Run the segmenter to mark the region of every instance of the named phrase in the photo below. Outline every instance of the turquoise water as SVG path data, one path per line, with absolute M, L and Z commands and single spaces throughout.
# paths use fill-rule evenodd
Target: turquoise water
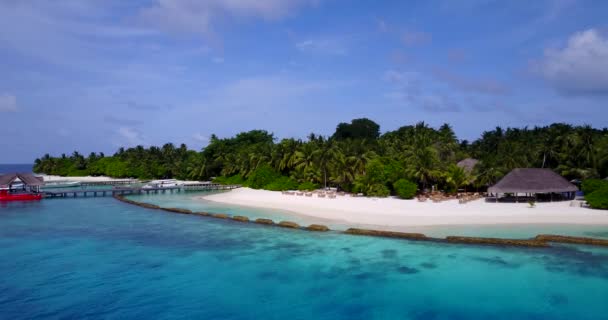
M 550 249 L 500 248 L 437 244 L 280 229 L 195 216 L 174 214 L 127 205 L 110 198 L 47 200 L 35 203 L 11 203 L 0 206 L 0 275 L 0 319 L 358 319 L 605 319 L 608 312 L 608 250 L 588 247 L 562 246 Z
M 203 211 L 217 213 L 228 213 L 234 215 L 244 215 L 251 219 L 262 218 L 268 218 L 276 221 L 287 220 L 296 222 L 302 225 L 308 225 L 314 223 L 324 224 L 335 230 L 344 230 L 350 227 L 359 227 L 385 229 L 387 228 L 380 226 L 356 225 L 324 220 L 319 218 L 301 215 L 288 211 L 224 205 L 203 200 L 199 197 L 209 193 L 172 193 L 148 195 L 137 195 L 128 197 L 137 201 L 150 203 L 168 207 L 175 207 L 189 209 L 195 211 Z M 392 228 L 398 231 L 419 232 L 435 237 L 445 237 L 451 235 L 511 238 L 531 238 L 539 234 L 554 234 L 603 238 L 608 238 L 608 225 L 567 225 L 561 224 L 547 225 L 531 224 L 527 225 L 516 224 L 514 225 L 455 225 L 424 227 Z
M 127 196 L 127 198 L 137 201 L 159 205 L 165 207 L 172 207 L 188 209 L 195 211 L 201 211 L 215 213 L 226 213 L 232 215 L 240 215 L 249 217 L 250 219 L 265 218 L 274 220 L 277 222 L 284 220 L 289 220 L 304 225 L 308 225 L 314 223 L 319 223 L 331 226 L 335 229 L 343 228 L 341 224 L 315 217 L 301 215 L 283 210 L 267 209 L 239 206 L 231 206 L 203 200 L 199 198 L 216 192 L 180 192 L 160 194 L 138 195 Z M 228 192 L 230 191 L 218 191 L 220 192 Z

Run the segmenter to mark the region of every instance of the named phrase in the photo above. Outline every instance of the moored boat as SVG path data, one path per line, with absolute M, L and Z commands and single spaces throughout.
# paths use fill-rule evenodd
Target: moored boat
M 40 188 L 43 189 L 48 189 L 67 188 L 81 187 L 81 182 L 77 181 L 70 181 L 63 180 L 59 181 L 48 181 Z
M 142 187 L 144 189 L 156 189 L 171 188 L 175 188 L 183 186 L 183 183 L 179 183 L 177 180 L 173 179 L 168 179 L 164 180 L 157 180 L 151 181 L 147 184 Z
M 10 193 L 6 190 L 0 190 L 0 201 L 37 201 L 42 199 L 42 194 L 38 193 Z
M 0 176 L 0 202 L 13 201 L 30 201 L 41 200 L 43 196 L 40 192 L 40 186 L 44 185 L 43 179 L 28 173 L 13 173 Z

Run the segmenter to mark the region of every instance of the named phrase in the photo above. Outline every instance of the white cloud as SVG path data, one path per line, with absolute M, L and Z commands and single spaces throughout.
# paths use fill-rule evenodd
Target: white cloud
M 508 93 L 508 88 L 497 80 L 490 78 L 475 78 L 454 73 L 448 70 L 439 68 L 435 68 L 432 73 L 436 79 L 449 85 L 453 88 L 466 92 L 494 95 L 503 95 Z
M 57 130 L 57 134 L 62 137 L 68 137 L 71 133 L 71 131 L 65 128 L 60 128 Z
M 18 108 L 17 105 L 17 101 L 15 96 L 10 94 L 2 93 L 4 94 L 0 94 L 0 112 L 16 112 Z
M 388 70 L 383 74 L 383 79 L 391 84 L 392 89 L 385 97 L 407 107 L 418 108 L 426 111 L 435 113 L 440 112 L 455 112 L 460 111 L 460 105 L 454 101 L 454 96 L 448 96 L 442 88 L 437 88 L 437 85 L 429 78 L 418 72 L 402 72 L 394 70 Z
M 377 27 L 378 31 L 383 33 L 388 32 L 390 28 L 389 27 L 388 23 L 386 23 L 386 21 L 382 19 L 378 19 L 376 20 L 377 24 Z
M 384 73 L 383 78 L 383 80 L 393 83 L 398 83 L 402 82 L 406 77 L 407 79 L 407 73 L 401 72 L 394 70 L 388 70 Z
M 120 140 L 116 145 L 123 146 L 131 146 L 142 145 L 144 144 L 144 140 L 140 132 L 133 128 L 129 127 L 121 127 L 117 130 L 117 134 Z
M 204 135 L 200 133 L 195 133 L 192 137 L 195 141 L 205 144 L 209 142 L 209 137 Z
M 218 104 L 237 109 L 247 109 L 256 108 L 256 110 L 265 109 L 270 109 L 277 106 L 288 105 L 295 100 L 301 99 L 311 93 L 321 91 L 329 88 L 333 86 L 327 82 L 320 82 L 316 81 L 312 82 L 293 79 L 285 76 L 258 76 L 254 77 L 243 78 L 231 83 L 216 91 L 213 101 L 217 101 Z
M 212 27 L 212 23 L 225 17 L 237 17 L 260 18 L 270 20 L 280 19 L 286 16 L 299 7 L 316 3 L 318 1 L 310 0 L 207 0 L 202 1 L 196 0 L 157 0 L 154 5 L 143 10 L 141 13 L 143 19 L 160 27 L 166 29 L 173 31 L 179 31 L 203 34 L 210 34 Z
M 320 38 L 308 39 L 304 40 L 296 43 L 295 45 L 298 50 L 307 53 L 317 54 L 338 55 L 346 55 L 348 52 L 348 47 L 347 42 L 345 39 L 338 37 L 318 37 Z
M 431 42 L 432 38 L 431 34 L 426 32 L 410 30 L 403 33 L 402 40 L 407 46 L 423 45 Z
M 565 94 L 608 94 L 608 38 L 604 37 L 595 29 L 591 29 L 577 33 L 570 37 L 565 47 L 558 49 L 546 49 L 544 59 L 540 65 L 541 72 L 545 79 L 559 91 Z

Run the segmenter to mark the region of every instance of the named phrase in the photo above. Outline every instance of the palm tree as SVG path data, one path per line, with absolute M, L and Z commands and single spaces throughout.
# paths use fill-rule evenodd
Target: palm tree
M 331 168 L 331 175 L 330 180 L 334 182 L 343 189 L 347 185 L 351 184 L 355 178 L 356 167 L 353 163 L 353 157 L 346 157 L 342 152 L 338 152 L 333 160 Z
M 283 139 L 275 148 L 273 152 L 273 166 L 280 171 L 287 171 L 294 168 L 297 161 L 297 154 L 299 146 L 301 145 L 301 141 L 292 139 Z
M 302 145 L 302 147 L 295 153 L 293 165 L 295 169 L 301 170 L 302 173 L 308 170 L 314 169 L 315 165 L 315 145 L 310 142 Z
M 445 174 L 446 182 L 453 187 L 458 191 L 461 187 L 465 187 L 471 183 L 471 176 L 462 168 L 452 163 L 448 168 Z
M 338 146 L 331 139 L 320 143 L 319 148 L 313 152 L 315 163 L 319 169 L 320 168 L 323 173 L 323 177 L 324 187 L 327 188 L 327 178 L 328 166 L 337 155 L 340 150 L 336 147 Z
M 424 190 L 429 182 L 430 183 L 442 175 L 438 170 L 439 160 L 437 151 L 432 144 L 432 140 L 428 126 L 422 122 L 422 123 L 417 124 L 411 137 L 410 138 L 410 143 L 405 151 L 406 169 L 407 174 L 417 181 L 422 184 Z
M 348 156 L 348 160 L 354 168 L 354 172 L 360 174 L 365 174 L 365 167 L 368 162 L 378 156 L 373 150 L 369 150 L 368 142 L 364 139 L 352 141 L 350 139 L 341 145 L 344 147 L 344 151 Z
M 195 180 L 199 180 L 205 177 L 206 175 L 207 162 L 206 158 L 201 155 L 202 154 L 197 154 L 197 156 L 194 161 L 190 162 L 189 163 L 187 169 L 188 174 L 188 178 Z
M 409 153 L 406 157 L 407 164 L 406 169 L 407 174 L 417 181 L 422 184 L 423 190 L 430 183 L 441 176 L 441 172 L 437 168 L 438 160 L 437 151 L 432 147 L 426 147 Z
M 459 147 L 457 138 L 451 126 L 446 123 L 441 126 L 438 131 L 439 138 L 437 145 L 438 155 L 441 161 L 450 162 L 453 158 L 457 149 Z

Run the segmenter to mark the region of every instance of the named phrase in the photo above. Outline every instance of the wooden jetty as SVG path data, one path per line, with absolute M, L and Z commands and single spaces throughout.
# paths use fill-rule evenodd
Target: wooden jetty
M 65 198 L 88 197 L 97 197 L 121 195 L 150 194 L 158 194 L 183 192 L 192 191 L 204 191 L 227 190 L 235 189 L 241 187 L 240 185 L 201 184 L 201 185 L 192 186 L 192 188 L 182 186 L 155 188 L 129 187 L 118 187 L 111 189 L 89 189 L 85 188 L 79 189 L 71 189 L 51 191 L 45 191 L 41 192 L 45 198 Z M 196 189 L 193 187 L 199 187 Z
M 226 190 L 230 190 L 241 187 L 240 185 L 226 185 L 210 183 L 188 183 L 181 186 L 181 188 L 185 191 L 205 191 Z
M 80 182 L 80 185 L 85 187 L 88 186 L 105 186 L 112 185 L 110 186 L 121 185 L 127 185 L 140 183 L 140 181 L 136 179 L 122 179 L 120 180 L 99 181 L 90 181 Z

